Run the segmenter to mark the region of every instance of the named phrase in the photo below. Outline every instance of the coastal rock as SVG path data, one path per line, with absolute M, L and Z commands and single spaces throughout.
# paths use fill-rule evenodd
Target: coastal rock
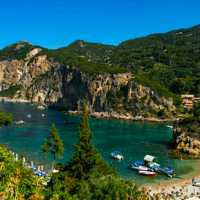
M 196 134 L 188 132 L 189 131 L 185 129 L 187 128 L 181 127 L 183 128 L 177 127 L 173 129 L 174 143 L 176 149 L 181 152 L 198 157 L 200 156 L 200 138 L 194 136 L 198 134 Z
M 150 88 L 140 84 L 134 79 L 134 75 L 130 73 L 115 73 L 117 74 L 104 73 L 100 74 L 96 73 L 87 73 L 82 71 L 77 67 L 61 64 L 49 59 L 47 55 L 42 55 L 39 48 L 35 48 L 26 54 L 25 59 L 17 60 L 8 60 L 0 61 L 0 90 L 2 91 L 16 85 L 20 86 L 12 97 L 18 99 L 26 99 L 30 101 L 44 104 L 62 109 L 76 111 L 80 111 L 83 101 L 87 101 L 90 106 L 91 115 L 98 117 L 103 117 L 134 120 L 150 119 L 153 121 L 161 117 L 157 115 L 160 110 L 162 110 L 164 114 L 163 119 L 173 119 L 173 113 L 177 111 L 171 98 L 165 98 L 160 96 Z

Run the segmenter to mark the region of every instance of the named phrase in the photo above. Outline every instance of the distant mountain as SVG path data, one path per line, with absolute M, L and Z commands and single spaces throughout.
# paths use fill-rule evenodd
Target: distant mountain
M 78 109 L 81 99 L 86 96 L 90 102 L 94 110 L 103 111 L 113 110 L 124 111 L 128 110 L 135 115 L 145 108 L 147 112 L 156 113 L 162 108 L 164 110 L 162 97 L 168 98 L 173 97 L 174 101 L 176 105 L 180 104 L 180 100 L 179 95 L 183 93 L 192 93 L 200 97 L 200 25 L 191 28 L 175 30 L 167 33 L 155 34 L 122 42 L 117 46 L 86 42 L 82 40 L 78 40 L 65 47 L 54 49 L 49 49 L 33 45 L 26 41 L 21 41 L 0 50 L 0 82 L 1 94 L 5 95 L 11 93 L 16 97 L 16 91 L 24 91 L 18 93 L 18 97 L 38 98 L 41 94 L 43 101 L 52 103 L 58 101 L 62 102 L 61 97 L 65 96 L 65 103 L 69 109 Z M 146 86 L 143 93 L 137 94 L 140 86 Z M 129 98 L 131 95 L 130 91 L 134 91 L 136 96 Z M 151 95 L 150 100 L 142 95 Z M 171 105 L 171 101 L 168 101 L 167 106 Z M 68 102 L 67 97 L 72 97 Z M 149 109 L 150 104 L 154 106 Z M 131 103 L 126 101 L 131 99 Z M 68 88 L 68 92 L 64 87 Z M 74 106 L 73 100 L 76 102 Z
M 149 83 L 147 84 L 152 85 L 156 83 L 164 87 L 168 90 L 172 92 L 177 94 L 186 93 L 193 93 L 200 96 L 200 25 L 191 28 L 185 29 L 181 29 L 161 34 L 153 34 L 142 38 L 138 38 L 133 40 L 129 40 L 121 43 L 115 50 L 112 55 L 111 62 L 128 68 L 128 69 L 138 73 L 139 77 L 143 72 L 142 77 L 144 82 L 149 82 L 149 80 L 153 81 L 155 83 Z

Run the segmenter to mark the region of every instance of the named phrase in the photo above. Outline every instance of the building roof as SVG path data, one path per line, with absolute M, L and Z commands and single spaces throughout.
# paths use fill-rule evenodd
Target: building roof
M 184 94 L 186 95 L 181 95 L 181 98 L 194 98 L 194 95 L 190 94 Z

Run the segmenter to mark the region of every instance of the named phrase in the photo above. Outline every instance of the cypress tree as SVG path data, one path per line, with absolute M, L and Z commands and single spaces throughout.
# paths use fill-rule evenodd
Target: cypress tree
M 51 154 L 53 158 L 53 162 L 52 167 L 53 169 L 54 162 L 61 157 L 64 151 L 64 145 L 60 137 L 55 125 L 53 123 L 49 134 L 49 135 L 46 140 L 42 147 L 42 150 L 46 155 Z
M 70 172 L 72 177 L 79 179 L 85 179 L 89 177 L 91 175 L 97 175 L 108 174 L 113 173 L 113 171 L 101 157 L 100 155 L 92 144 L 92 134 L 89 125 L 89 121 L 88 119 L 89 111 L 88 107 L 85 103 L 83 107 L 82 117 L 79 130 L 79 140 L 78 144 L 75 145 L 75 151 L 73 156 L 71 160 L 68 164 L 66 169 Z

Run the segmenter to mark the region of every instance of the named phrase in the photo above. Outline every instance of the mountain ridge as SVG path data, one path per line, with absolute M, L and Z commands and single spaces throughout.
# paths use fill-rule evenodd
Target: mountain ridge
M 117 46 L 107 45 L 87 42 L 82 40 L 78 40 L 65 47 L 60 48 L 53 50 L 30 44 L 29 42 L 23 41 L 9 46 L 0 51 L 0 95 L 5 95 L 12 91 L 12 97 L 19 97 L 41 100 L 45 103 L 54 104 L 62 102 L 62 106 L 67 107 L 67 109 L 80 110 L 79 106 L 85 96 L 89 102 L 93 111 L 114 112 L 129 112 L 136 117 L 136 110 L 139 114 L 146 115 L 157 116 L 158 113 L 163 114 L 162 109 L 167 117 L 174 115 L 175 109 L 169 109 L 169 105 L 181 106 L 180 95 L 184 93 L 192 93 L 200 97 L 200 25 L 186 29 L 181 29 L 163 34 L 155 34 L 142 38 L 126 41 Z M 130 73 L 130 79 L 125 78 Z M 69 88 L 67 92 L 63 87 Z M 145 110 L 146 114 L 140 111 Z M 173 103 L 170 102 L 173 97 Z M 81 90 L 76 86 L 80 86 Z M 82 94 L 81 98 L 79 94 Z

